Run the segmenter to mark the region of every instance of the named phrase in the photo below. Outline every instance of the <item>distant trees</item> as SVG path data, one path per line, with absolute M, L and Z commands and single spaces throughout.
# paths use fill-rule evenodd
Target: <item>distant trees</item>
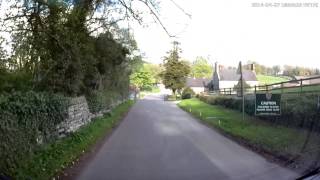
M 272 66 L 272 71 L 273 75 L 278 75 L 280 73 L 281 69 L 279 65 L 274 65 L 276 66 Z
M 191 74 L 189 74 L 193 77 L 200 78 L 208 78 L 212 77 L 213 72 L 213 68 L 212 67 L 204 57 L 199 56 L 192 62 L 191 67 Z
M 179 52 L 180 54 L 181 50 L 179 47 L 179 43 L 175 41 L 173 43 L 173 49 L 169 51 L 167 56 L 164 59 L 164 70 L 161 74 L 162 80 L 165 87 L 171 89 L 174 95 L 176 94 L 177 90 L 179 91 L 183 88 L 185 87 L 186 79 L 190 72 L 190 68 L 187 62 L 181 61 L 180 59 Z
M 315 69 L 298 66 L 296 66 L 284 65 L 282 69 L 281 68 L 279 65 L 275 65 L 271 67 L 269 67 L 265 66 L 253 61 L 249 61 L 246 63 L 250 64 L 254 63 L 255 65 L 255 71 L 257 74 L 270 75 L 279 75 L 282 71 L 282 75 L 289 76 L 305 76 L 316 75 L 320 75 L 320 70 L 316 68 Z
M 315 75 L 319 75 L 319 69 L 316 68 L 316 69 L 307 68 L 303 67 L 296 66 L 284 65 L 284 67 L 283 74 L 289 76 L 306 76 Z
M 255 66 L 255 70 L 256 74 L 272 75 L 275 75 L 275 73 L 274 73 L 272 68 L 270 67 L 268 67 L 264 65 L 262 65 L 254 61 L 248 61 L 247 64 L 254 64 Z M 250 67 L 246 68 L 249 69 L 249 68 Z
M 137 87 L 142 90 L 150 90 L 152 87 L 154 78 L 153 80 L 151 74 L 151 73 L 143 69 L 134 73 L 130 76 L 130 80 L 132 84 L 133 84 Z
M 120 93 L 124 93 L 128 91 L 129 83 L 129 76 L 133 68 L 133 63 L 137 50 L 137 46 L 129 30 L 120 28 L 116 25 L 119 21 L 132 18 L 141 21 L 140 13 L 136 11 L 129 1 L 125 0 L 115 1 L 99 0 L 65 1 L 22 0 L 20 1 L 11 1 L 10 8 L 4 17 L 0 17 L 0 22 L 5 25 L 0 30 L 10 33 L 12 40 L 12 54 L 4 60 L 0 56 L 0 71 L 6 76 L 1 76 L 2 82 L 0 87 L 0 91 L 22 90 L 26 88 L 38 91 L 50 91 L 56 93 L 60 93 L 70 96 L 76 96 L 88 93 L 94 91 L 115 90 Z M 154 6 L 147 1 L 142 2 L 147 6 Z M 3 52 L 0 48 L 0 55 L 3 56 Z
M 146 63 L 145 62 L 144 67 L 146 70 L 147 71 L 151 74 L 153 81 L 154 84 L 156 84 L 160 83 L 161 79 L 160 75 L 163 70 L 163 67 L 157 64 Z
M 138 87 L 143 90 L 151 90 L 154 85 L 160 82 L 160 76 L 161 70 L 160 66 L 156 64 L 144 63 L 142 66 L 133 73 L 131 74 L 130 79 L 131 84 L 136 85 L 134 86 Z

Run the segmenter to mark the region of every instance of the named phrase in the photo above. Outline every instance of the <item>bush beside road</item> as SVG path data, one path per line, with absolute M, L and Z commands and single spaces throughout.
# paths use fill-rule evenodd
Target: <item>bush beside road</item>
M 303 168 L 306 163 L 311 163 L 311 161 L 316 159 L 317 154 L 315 154 L 319 145 L 319 135 L 315 133 L 311 133 L 309 134 L 307 130 L 292 128 L 281 126 L 277 126 L 269 122 L 264 121 L 249 115 L 245 115 L 245 120 L 242 120 L 242 113 L 238 111 L 227 109 L 221 106 L 207 104 L 197 99 L 182 100 L 178 105 L 183 109 L 207 124 L 218 129 L 235 140 L 244 144 L 259 152 L 270 154 L 280 160 L 287 165 L 293 161 L 290 160 L 295 160 L 295 164 L 290 164 L 293 166 Z
M 18 167 L 14 171 L 14 175 L 16 179 L 49 179 L 58 174 L 65 168 L 73 164 L 79 157 L 90 149 L 97 142 L 106 135 L 106 133 L 110 132 L 128 111 L 131 106 L 133 105 L 134 101 L 127 101 L 114 109 L 110 114 L 106 114 L 104 117 L 96 119 L 89 124 L 67 137 L 56 141 L 50 144 L 44 146 L 38 149 L 32 156 L 26 157 L 22 159 Z

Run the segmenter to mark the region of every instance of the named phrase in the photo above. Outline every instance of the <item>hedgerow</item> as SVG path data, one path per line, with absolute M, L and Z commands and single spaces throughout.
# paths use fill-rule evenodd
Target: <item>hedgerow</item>
M 310 94 L 309 95 L 305 94 L 306 95 L 299 95 L 291 96 L 283 95 L 281 101 L 281 116 L 262 116 L 259 118 L 270 122 L 287 126 L 295 127 L 300 128 L 313 128 L 313 130 L 320 131 L 320 123 L 318 122 L 320 119 L 320 112 L 318 106 L 317 108 L 317 103 L 318 95 Z M 216 105 L 220 105 L 232 109 L 242 111 L 242 99 L 240 98 L 228 96 L 208 96 L 200 95 L 199 99 L 209 104 Z M 245 112 L 250 115 L 255 115 L 255 102 L 254 98 L 245 98 Z
M 5 171 L 7 175 L 12 175 L 11 173 L 16 169 L 20 162 L 27 156 L 31 155 L 37 148 L 40 144 L 50 142 L 56 138 L 56 125 L 63 121 L 67 116 L 68 98 L 60 95 L 45 93 L 38 93 L 30 91 L 28 92 L 18 92 L 0 95 L 0 143 L 0 173 Z
M 86 95 L 86 99 L 88 103 L 89 109 L 91 113 L 97 113 L 104 110 L 112 108 L 110 107 L 114 102 L 115 101 L 121 99 L 120 94 L 116 92 L 110 91 L 94 91 Z
M 189 87 L 185 88 L 182 92 L 182 96 L 181 94 L 182 99 L 188 99 L 192 98 L 195 94 L 195 92 Z

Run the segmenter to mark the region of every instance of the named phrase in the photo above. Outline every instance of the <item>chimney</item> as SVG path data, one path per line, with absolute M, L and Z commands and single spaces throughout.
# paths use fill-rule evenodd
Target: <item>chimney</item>
M 225 67 L 223 65 L 219 65 L 219 71 L 220 71 Z
M 219 70 L 220 70 L 218 62 L 215 62 L 215 73 L 219 74 Z
M 251 63 L 253 64 L 250 64 L 250 70 L 254 72 L 255 72 L 255 64 Z

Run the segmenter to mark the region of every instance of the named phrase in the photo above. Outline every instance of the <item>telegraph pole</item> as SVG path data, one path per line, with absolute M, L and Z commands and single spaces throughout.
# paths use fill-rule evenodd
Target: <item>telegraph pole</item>
M 244 108 L 245 110 L 244 103 L 245 105 L 244 100 L 244 89 L 243 78 L 242 63 L 240 60 L 239 65 L 240 77 L 241 89 L 242 103 L 242 120 L 244 120 Z

